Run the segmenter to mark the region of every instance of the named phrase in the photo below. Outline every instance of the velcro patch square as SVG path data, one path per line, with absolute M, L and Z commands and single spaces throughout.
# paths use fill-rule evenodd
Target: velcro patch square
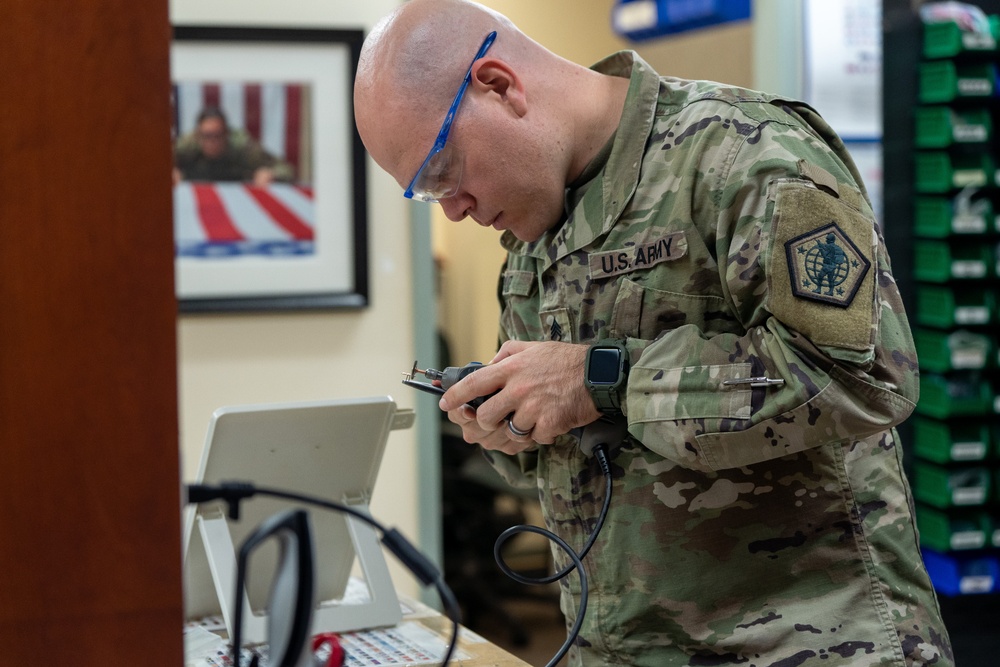
M 786 326 L 802 334 L 818 345 L 866 352 L 873 348 L 878 322 L 878 300 L 875 261 L 878 239 L 872 218 L 845 201 L 845 196 L 837 197 L 803 180 L 777 181 L 771 195 L 775 202 L 771 221 L 766 234 L 765 266 L 768 284 L 767 305 L 770 312 Z

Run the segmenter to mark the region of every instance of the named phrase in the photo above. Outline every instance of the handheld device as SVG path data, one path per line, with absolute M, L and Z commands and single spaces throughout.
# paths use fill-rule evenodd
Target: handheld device
M 413 367 L 408 373 L 404 373 L 403 383 L 419 390 L 438 395 L 442 395 L 452 386 L 473 372 L 485 367 L 481 362 L 472 362 L 460 367 L 450 367 L 440 370 L 430 368 L 422 370 L 418 368 L 416 360 Z M 497 392 L 489 395 L 477 397 L 467 403 L 470 407 L 477 408 Z M 433 381 L 439 381 L 440 385 L 418 381 L 414 379 L 417 375 L 421 375 Z

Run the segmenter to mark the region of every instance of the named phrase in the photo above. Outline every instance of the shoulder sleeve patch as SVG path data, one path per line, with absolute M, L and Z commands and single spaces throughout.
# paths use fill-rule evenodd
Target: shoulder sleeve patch
M 795 297 L 819 301 L 843 308 L 849 308 L 862 284 L 872 264 L 833 219 L 829 224 L 807 232 L 786 242 L 784 246 L 792 293 Z
M 859 350 L 869 349 L 873 343 L 877 321 L 875 272 L 873 268 L 877 239 L 873 221 L 837 198 L 802 182 L 787 182 L 778 185 L 771 225 L 768 258 L 769 303 L 771 312 L 785 324 L 809 337 L 816 344 Z

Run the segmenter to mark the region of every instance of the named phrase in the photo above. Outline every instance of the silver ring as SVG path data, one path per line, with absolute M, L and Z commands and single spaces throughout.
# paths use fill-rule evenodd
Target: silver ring
M 508 417 L 506 421 L 507 421 L 507 427 L 511 434 L 512 434 L 516 437 L 526 437 L 530 435 L 533 429 L 533 427 L 523 431 L 519 429 L 513 424 L 512 417 Z

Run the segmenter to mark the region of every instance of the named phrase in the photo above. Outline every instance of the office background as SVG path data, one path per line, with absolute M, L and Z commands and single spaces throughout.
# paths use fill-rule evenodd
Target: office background
M 392 179 L 368 162 L 370 306 L 354 311 L 185 314 L 173 318 L 170 268 L 159 249 L 127 234 L 125 205 L 155 217 L 135 216 L 134 226 L 152 229 L 156 242 L 170 243 L 153 222 L 169 220 L 168 101 L 154 92 L 168 87 L 167 57 L 170 25 L 245 26 L 370 29 L 398 0 L 174 0 L 137 5 L 120 0 L 71 0 L 52 4 L 15 0 L 0 31 L 0 61 L 13 64 L 0 75 L 25 93 L 0 100 L 2 173 L 0 181 L 0 397 L 0 468 L 20 482 L 5 490 L 0 549 L 0 635 L 14 660 L 51 645 L 54 664 L 99 664 L 111 642 L 93 632 L 95 617 L 119 623 L 118 646 L 151 638 L 164 648 L 151 662 L 179 665 L 180 635 L 160 625 L 179 614 L 179 482 L 195 476 L 211 411 L 226 405 L 392 394 L 402 406 L 418 408 L 418 426 L 391 435 L 372 504 L 373 513 L 439 559 L 437 417 L 433 400 L 416 395 L 398 382 L 416 359 L 434 361 L 438 326 L 448 333 L 455 362 L 492 357 L 496 328 L 495 279 L 502 257 L 490 230 L 442 220 L 432 208 L 407 202 Z M 573 61 L 589 64 L 615 50 L 634 47 L 663 74 L 714 79 L 795 95 L 801 94 L 800 1 L 758 0 L 753 20 L 633 46 L 613 34 L 610 25 L 611 0 L 486 0 L 531 35 Z M 111 252 L 119 270 L 78 275 L 107 282 L 100 286 L 51 280 L 29 265 L 47 262 L 26 227 L 32 218 L 43 220 L 50 248 L 64 237 L 82 252 Z M 123 196 L 102 180 L 91 194 L 109 198 L 97 203 L 81 195 L 57 209 L 46 204 L 53 172 L 80 189 L 105 171 L 132 189 Z M 139 118 L 135 126 L 111 122 L 91 101 L 120 89 L 115 118 Z M 62 318 L 55 315 L 64 304 L 104 289 L 122 292 L 112 303 L 86 301 Z M 35 355 L 51 352 L 63 368 L 48 363 L 46 376 L 32 372 Z M 417 585 L 392 562 L 397 587 L 404 593 L 418 594 Z M 84 375 L 106 359 L 122 367 L 118 375 Z M 35 317 L 51 338 L 35 345 L 26 321 Z M 86 111 L 103 122 L 86 126 L 70 119 Z M 105 233 L 121 246 L 96 248 L 94 238 Z M 42 156 L 25 170 L 9 156 Z M 78 132 L 80 144 L 53 145 L 46 132 L 60 141 Z M 102 587 L 124 586 L 130 597 L 104 595 Z M 102 646 L 86 655 L 74 654 L 89 638 Z M 57 164 L 66 146 L 76 151 L 67 165 Z M 435 291 L 435 258 L 441 268 L 441 293 Z M 122 133 L 122 128 L 142 130 L 144 142 Z M 110 314 L 123 319 L 115 330 L 102 318 Z M 23 601 L 32 587 L 40 593 L 26 609 Z M 82 69 L 69 68 L 75 48 Z M 125 421 L 129 431 L 105 428 Z M 51 518 L 39 523 L 32 518 L 41 511 Z M 113 534 L 117 541 L 93 544 Z

